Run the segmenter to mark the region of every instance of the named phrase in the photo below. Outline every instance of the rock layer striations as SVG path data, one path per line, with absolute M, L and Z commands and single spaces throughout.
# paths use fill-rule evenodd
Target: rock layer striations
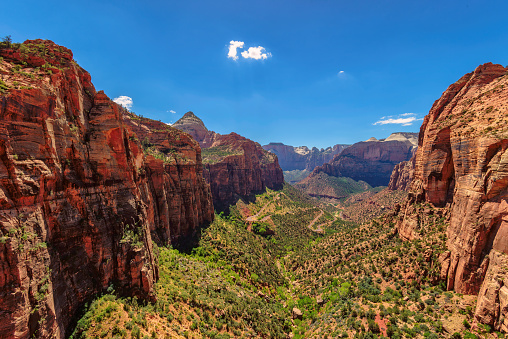
M 154 283 L 158 276 L 157 265 L 152 247 L 152 237 L 156 236 L 163 243 L 177 243 L 201 223 L 211 219 L 212 211 L 208 186 L 199 180 L 202 166 L 199 156 L 199 147 L 182 133 L 182 139 L 175 147 L 178 153 L 184 153 L 191 159 L 185 166 L 146 156 L 137 137 L 123 120 L 123 110 L 103 93 L 95 90 L 89 74 L 74 62 L 72 52 L 49 41 L 35 40 L 0 50 L 0 72 L 2 80 L 0 84 L 0 338 L 64 337 L 78 308 L 96 294 L 113 284 L 120 293 L 147 299 L 154 299 Z M 162 186 L 166 193 L 159 193 Z M 169 144 L 174 140 L 166 137 Z
M 416 157 L 416 149 L 414 149 L 414 153 L 410 160 L 401 162 L 395 166 L 390 177 L 390 180 L 388 185 L 388 189 L 392 191 L 398 190 L 403 191 L 408 191 L 410 187 L 412 181 L 414 177 L 414 173 Z
M 508 128 L 508 69 L 500 65 L 489 63 L 480 66 L 473 72 L 465 75 L 445 91 L 440 99 L 436 101 L 422 124 L 415 161 L 414 178 L 412 182 L 408 199 L 400 211 L 399 234 L 404 238 L 417 238 L 418 223 L 413 214 L 413 203 L 424 202 L 449 210 L 449 225 L 447 229 L 447 246 L 449 251 L 442 255 L 443 273 L 448 288 L 464 294 L 479 294 L 475 314 L 476 320 L 506 332 L 508 328 Z

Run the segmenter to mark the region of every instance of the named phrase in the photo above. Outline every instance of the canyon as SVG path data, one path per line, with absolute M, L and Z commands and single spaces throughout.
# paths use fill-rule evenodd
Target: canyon
M 417 133 L 393 133 L 388 138 L 379 140 L 372 138 L 366 141 L 355 143 L 338 154 L 329 162 L 317 167 L 305 178 L 295 185 L 310 195 L 335 200 L 347 197 L 352 193 L 364 191 L 372 187 L 388 185 L 393 171 L 402 161 L 408 161 L 416 150 L 417 138 Z
M 113 102 L 104 92 L 95 90 L 90 74 L 77 64 L 71 51 L 48 40 L 29 40 L 0 50 L 0 338 L 72 338 L 132 336 L 207 337 L 352 337 L 358 335 L 454 336 L 470 330 L 496 338 L 493 331 L 508 332 L 508 68 L 487 62 L 449 86 L 424 119 L 419 133 L 394 133 L 387 137 L 319 150 L 273 143 L 263 146 L 234 132 L 223 135 L 208 130 L 202 120 L 190 111 L 173 125 L 140 116 Z M 309 176 L 296 185 L 285 184 L 282 170 L 311 172 Z

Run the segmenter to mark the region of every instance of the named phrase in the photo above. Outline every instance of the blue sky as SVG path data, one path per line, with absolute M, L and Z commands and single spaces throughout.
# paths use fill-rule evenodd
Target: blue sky
M 225 134 L 234 131 L 263 144 L 273 141 L 297 146 L 302 145 L 324 147 L 339 143 L 351 143 L 372 137 L 383 138 L 396 131 L 418 131 L 423 117 L 445 89 L 463 75 L 486 61 L 508 65 L 508 1 L 447 0 L 437 1 L 350 1 L 335 0 L 291 1 L 262 0 L 250 1 L 108 1 L 27 1 L 21 3 L 12 1 L 3 3 L 0 36 L 11 35 L 14 41 L 39 38 L 48 39 L 72 49 L 77 62 L 91 73 L 94 85 L 112 98 L 127 96 L 133 99 L 132 110 L 139 114 L 166 122 L 174 122 L 189 110 L 202 118 L 209 129 Z M 240 54 L 260 45 L 267 59 L 245 58 Z M 230 41 L 245 42 L 237 51 L 238 60 L 228 57 Z M 393 122 L 374 124 L 381 120 Z

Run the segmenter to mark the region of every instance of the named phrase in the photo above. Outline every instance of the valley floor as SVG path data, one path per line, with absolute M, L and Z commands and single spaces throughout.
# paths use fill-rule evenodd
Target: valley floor
M 419 239 L 403 242 L 396 233 L 393 217 L 388 215 L 359 224 L 339 218 L 341 211 L 353 205 L 351 201 L 339 206 L 321 204 L 287 184 L 281 192 L 269 191 L 256 197 L 256 202 L 249 204 L 238 202 L 227 216 L 219 214 L 208 228 L 202 230 L 199 245 L 189 255 L 166 247 L 158 247 L 159 275 L 156 304 L 145 304 L 134 298 L 122 298 L 115 293 L 114 286 L 87 305 L 74 331 L 73 338 L 346 338 L 461 338 L 496 337 L 486 326 L 471 330 L 475 298 L 446 291 L 440 277 L 438 257 L 445 249 L 445 219 L 439 210 L 428 213 L 429 206 L 420 206 L 427 211 Z M 388 192 L 382 192 L 384 201 L 394 203 L 404 195 L 396 192 L 394 198 L 387 199 Z M 386 210 L 388 205 L 378 204 Z

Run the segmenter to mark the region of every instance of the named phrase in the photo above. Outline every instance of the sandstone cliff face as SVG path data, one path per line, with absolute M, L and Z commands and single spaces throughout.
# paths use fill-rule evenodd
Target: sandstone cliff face
M 64 337 L 72 318 L 83 303 L 112 284 L 122 293 L 148 299 L 153 299 L 153 286 L 158 274 L 152 246 L 152 235 L 167 234 L 162 240 L 173 239 L 174 229 L 159 221 L 154 213 L 155 190 L 162 186 L 171 187 L 175 196 L 180 193 L 174 186 L 192 186 L 191 181 L 182 180 L 179 166 L 164 167 L 164 178 L 157 177 L 156 171 L 164 161 L 145 157 L 136 136 L 122 120 L 122 109 L 101 92 L 97 92 L 91 82 L 90 75 L 75 63 L 71 51 L 48 41 L 36 40 L 23 43 L 19 48 L 0 50 L 3 60 L 0 64 L 1 83 L 0 90 L 0 338 Z M 196 177 L 202 165 L 196 157 Z M 181 219 L 192 219 L 192 212 Z
M 333 157 L 341 152 L 350 145 L 339 144 L 323 149 L 319 149 L 315 147 L 310 149 L 306 146 L 296 147 L 291 146 L 280 143 L 272 143 L 262 146 L 265 150 L 272 152 L 277 155 L 281 167 L 284 171 L 299 170 L 303 170 L 312 171 L 315 167 L 320 166 L 330 161 Z
M 347 148 L 333 158 L 330 162 L 315 168 L 310 177 L 314 176 L 321 172 L 337 177 L 348 177 L 358 181 L 361 180 L 366 182 L 372 186 L 383 186 L 388 185 L 393 168 L 399 163 L 410 159 L 414 145 L 412 140 L 397 132 L 397 136 L 391 136 L 385 140 L 371 140 L 357 143 Z
M 215 209 L 220 211 L 227 210 L 230 204 L 234 204 L 239 198 L 247 199 L 254 194 L 263 192 L 266 188 L 275 189 L 281 189 L 284 182 L 283 174 L 276 155 L 266 151 L 257 143 L 235 133 L 224 135 L 208 131 L 200 119 L 195 116 L 192 112 L 188 112 L 178 121 L 173 126 L 188 133 L 200 143 L 203 151 L 204 177 L 210 185 Z
M 187 134 L 164 123 L 146 118 L 141 118 L 124 110 L 123 119 L 141 141 L 142 146 L 145 152 L 147 165 L 145 169 L 150 191 L 145 194 L 145 199 L 150 206 L 149 213 L 149 222 L 154 240 L 162 244 L 170 243 L 177 247 L 184 247 L 191 245 L 192 239 L 199 227 L 210 223 L 213 219 L 214 213 L 210 189 L 203 177 L 203 168 L 201 158 L 201 150 L 197 142 Z
M 424 121 L 420 131 L 419 146 L 416 154 L 414 178 L 408 199 L 400 214 L 399 233 L 404 237 L 415 237 L 415 229 L 418 225 L 411 212 L 413 202 L 427 202 L 437 207 L 442 207 L 449 211 L 449 225 L 447 231 L 447 246 L 449 251 L 443 259 L 443 275 L 446 279 L 448 288 L 461 293 L 479 295 L 475 316 L 477 320 L 504 331 L 508 331 L 508 270 L 508 201 L 508 69 L 489 63 L 479 67 L 450 86 L 434 104 Z
M 408 191 L 414 177 L 415 159 L 416 153 L 415 151 L 410 160 L 406 161 L 400 163 L 395 166 L 390 177 L 390 180 L 388 185 L 388 189 L 392 191 L 399 190 L 404 191 Z

